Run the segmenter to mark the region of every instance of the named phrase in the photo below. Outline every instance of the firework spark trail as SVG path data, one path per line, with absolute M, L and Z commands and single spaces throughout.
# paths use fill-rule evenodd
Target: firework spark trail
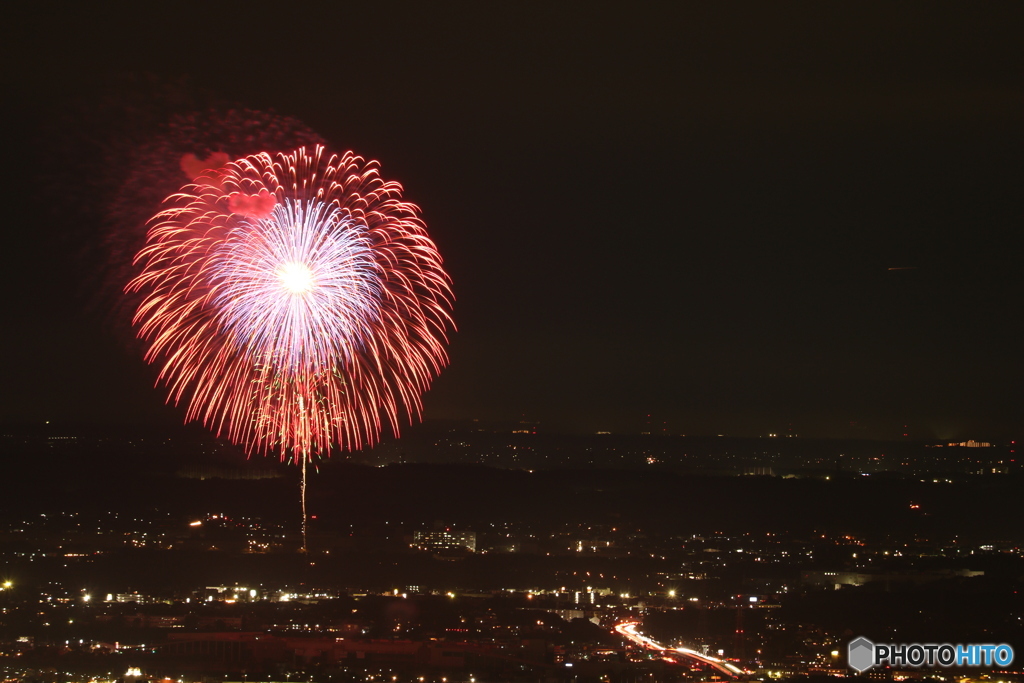
M 376 443 L 384 421 L 397 433 L 402 418 L 419 419 L 422 395 L 446 362 L 446 331 L 452 327 L 450 281 L 414 205 L 402 200 L 400 185 L 381 179 L 376 163 L 348 153 L 328 158 L 321 147 L 284 154 L 256 154 L 231 162 L 203 175 L 167 199 L 165 208 L 152 221 L 147 242 L 135 260 L 142 270 L 127 288 L 143 295 L 134 319 L 140 337 L 148 342 L 147 361 L 160 364 L 159 378 L 174 403 L 187 401 L 187 421 L 196 419 L 254 453 L 278 452 L 280 457 L 297 463 L 328 454 L 332 443 L 349 450 Z

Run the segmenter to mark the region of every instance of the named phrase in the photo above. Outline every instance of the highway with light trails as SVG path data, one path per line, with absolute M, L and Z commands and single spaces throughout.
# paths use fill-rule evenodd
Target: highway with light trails
M 618 633 L 641 647 L 661 653 L 667 661 L 677 661 L 673 655 L 680 655 L 708 665 L 731 677 L 736 677 L 746 673 L 731 663 L 687 648 L 667 648 L 646 636 L 635 631 L 640 622 L 632 621 L 618 623 L 614 628 Z

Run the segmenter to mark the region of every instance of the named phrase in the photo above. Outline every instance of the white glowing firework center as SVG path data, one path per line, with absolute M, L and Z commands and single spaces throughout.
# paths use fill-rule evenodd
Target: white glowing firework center
M 336 206 L 316 201 L 285 200 L 277 205 L 267 219 L 247 219 L 231 232 L 217 251 L 213 300 L 220 318 L 237 348 L 251 355 L 255 362 L 270 363 L 284 370 L 316 372 L 350 359 L 371 335 L 379 314 L 379 271 L 365 227 L 345 216 Z

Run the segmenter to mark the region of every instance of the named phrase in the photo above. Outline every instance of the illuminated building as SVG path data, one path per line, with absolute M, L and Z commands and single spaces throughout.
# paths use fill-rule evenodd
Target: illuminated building
M 471 552 L 476 552 L 476 532 L 459 532 L 447 530 L 439 531 L 418 531 L 414 533 L 414 541 L 413 546 L 421 550 L 432 551 L 467 550 Z

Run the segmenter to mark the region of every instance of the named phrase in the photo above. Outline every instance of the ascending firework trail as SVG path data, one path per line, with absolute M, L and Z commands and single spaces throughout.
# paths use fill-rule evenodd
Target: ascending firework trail
M 133 320 L 147 345 L 146 360 L 160 365 L 159 380 L 169 389 L 169 400 L 187 403 L 186 421 L 197 420 L 253 453 L 274 453 L 303 467 L 303 551 L 308 550 L 305 502 L 306 467 L 311 458 L 328 456 L 332 443 L 348 450 L 375 443 L 385 422 L 397 433 L 401 421 L 419 419 L 422 395 L 447 361 L 445 332 L 452 327 L 450 281 L 414 204 L 403 201 L 401 185 L 381 179 L 377 164 L 349 153 L 331 157 L 320 147 L 283 154 L 256 154 L 232 161 L 216 154 L 203 162 L 189 154 L 181 167 L 196 178 L 169 199 L 151 222 L 147 242 L 135 259 L 141 271 L 127 287 L 143 295 Z

